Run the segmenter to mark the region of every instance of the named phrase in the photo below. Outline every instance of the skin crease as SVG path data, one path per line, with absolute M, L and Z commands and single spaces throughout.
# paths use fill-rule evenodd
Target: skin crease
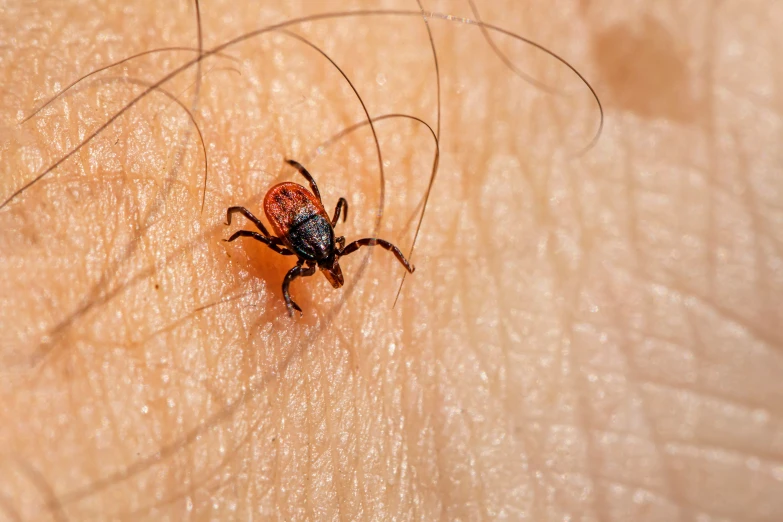
M 203 160 L 197 135 L 184 110 L 160 92 L 150 96 L 0 213 L 0 469 L 0 520 L 194 519 L 367 520 L 774 521 L 783 517 L 783 339 L 781 335 L 783 276 L 781 123 L 780 6 L 774 0 L 643 4 L 614 0 L 571 2 L 477 2 L 482 17 L 560 52 L 592 82 L 606 107 L 606 128 L 595 149 L 573 159 L 597 126 L 597 110 L 584 86 L 556 61 L 503 37 L 495 40 L 515 66 L 567 94 L 548 95 L 515 76 L 491 50 L 477 29 L 432 21 L 443 93 L 441 167 L 406 285 L 396 309 L 391 306 L 403 270 L 390 253 L 377 249 L 364 269 L 365 249 L 341 261 L 348 286 L 336 292 L 321 275 L 292 283 L 292 294 L 306 314 L 295 321 L 286 316 L 279 285 L 293 261 L 248 240 L 221 242 L 238 227 L 253 230 L 241 216 L 225 227 L 225 208 L 242 203 L 262 217 L 260 202 L 269 186 L 284 180 L 303 182 L 282 160 L 296 158 L 314 173 L 330 215 L 340 195 L 350 202 L 349 220 L 337 228 L 349 240 L 372 235 L 379 195 L 377 158 L 369 129 L 360 130 L 313 158 L 310 153 L 335 133 L 365 117 L 342 77 L 316 52 L 285 34 L 262 36 L 205 61 L 196 98 L 195 68 L 165 86 L 195 114 L 207 145 L 210 169 L 204 213 L 200 213 Z M 191 2 L 9 1 L 0 20 L 0 196 L 3 200 L 83 139 L 145 87 L 121 79 L 151 82 L 195 55 L 184 51 L 150 55 L 97 77 L 22 126 L 19 119 L 81 74 L 137 52 L 166 46 L 197 46 L 195 15 Z M 409 17 L 325 21 L 292 28 L 325 49 L 355 83 L 372 115 L 403 111 L 436 123 L 433 61 L 423 20 Z M 433 155 L 432 137 L 420 123 L 392 120 L 376 123 L 386 167 L 384 215 L 378 235 L 408 251 L 414 233 L 408 223 L 425 190 Z M 270 23 L 317 12 L 378 7 L 375 2 L 215 2 L 201 6 L 205 49 Z M 425 8 L 472 17 L 467 2 L 425 3 Z M 244 293 L 239 299 L 197 311 L 201 307 Z M 413 1 L 386 5 L 416 10 Z

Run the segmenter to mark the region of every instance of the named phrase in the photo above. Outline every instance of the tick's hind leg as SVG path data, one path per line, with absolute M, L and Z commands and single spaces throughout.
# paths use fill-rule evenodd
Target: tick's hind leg
M 289 286 L 292 281 L 298 277 L 303 277 L 312 276 L 316 271 L 315 265 L 304 267 L 302 265 L 304 261 L 300 260 L 295 267 L 293 267 L 286 275 L 282 287 L 283 296 L 288 310 L 289 316 L 293 318 L 293 310 L 296 310 L 300 312 L 300 316 L 303 315 L 302 309 L 291 299 L 289 291 Z
M 287 163 L 298 170 L 306 179 L 309 183 L 313 192 L 321 204 L 322 202 L 320 192 L 314 179 L 304 166 L 294 160 L 287 159 L 286 162 Z
M 266 237 L 256 232 L 244 230 L 240 230 L 231 235 L 229 239 L 225 239 L 222 241 L 231 242 L 240 237 L 250 237 L 256 239 L 256 240 L 265 244 L 274 251 L 282 255 L 293 255 L 294 253 L 284 247 L 278 238 L 274 237 Z
M 363 246 L 372 246 L 377 245 L 392 252 L 401 264 L 412 274 L 415 270 L 415 266 L 409 263 L 400 250 L 396 246 L 385 240 L 374 238 L 365 238 L 352 242 L 340 251 L 340 257 L 354 252 Z
M 274 238 L 267 230 L 261 221 L 250 212 L 247 208 L 239 206 L 236 206 L 227 208 L 227 218 L 226 225 L 231 225 L 232 215 L 236 213 L 239 213 L 243 215 L 248 219 L 255 224 L 256 227 L 260 230 L 262 234 L 268 238 Z

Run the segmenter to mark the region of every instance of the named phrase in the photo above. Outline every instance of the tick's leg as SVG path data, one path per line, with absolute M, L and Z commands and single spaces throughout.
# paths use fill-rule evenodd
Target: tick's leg
M 294 160 L 287 159 L 285 162 L 297 169 L 306 179 L 309 183 L 313 192 L 321 204 L 322 202 L 320 193 L 316 183 L 314 179 L 310 173 L 306 170 L 304 166 Z
M 296 310 L 300 312 L 300 316 L 303 315 L 302 309 L 291 299 L 289 291 L 289 286 L 292 281 L 298 277 L 303 277 L 312 276 L 316 271 L 315 265 L 304 267 L 302 265 L 304 261 L 300 260 L 295 267 L 293 267 L 286 275 L 282 287 L 283 296 L 288 310 L 289 316 L 293 318 L 293 310 Z
M 332 221 L 332 227 L 334 228 L 338 222 L 340 215 L 341 211 L 343 211 L 343 222 L 347 221 L 348 208 L 348 204 L 346 199 L 341 197 L 338 201 Z
M 363 246 L 372 246 L 377 245 L 382 247 L 387 250 L 391 251 L 402 265 L 411 273 L 413 273 L 416 267 L 409 263 L 400 250 L 394 245 L 385 240 L 374 238 L 365 238 L 353 242 L 340 251 L 340 257 L 354 252 Z
M 250 212 L 247 208 L 238 206 L 236 206 L 227 208 L 227 220 L 226 225 L 231 225 L 232 215 L 236 213 L 239 213 L 243 215 L 252 222 L 253 222 L 263 235 L 270 238 L 273 237 L 267 230 L 261 221 Z
M 274 251 L 282 255 L 292 255 L 295 253 L 280 245 L 279 239 L 275 237 L 268 238 L 256 232 L 244 230 L 238 230 L 228 239 L 223 240 L 227 242 L 231 242 L 240 237 L 251 237 L 265 244 Z
M 344 248 L 345 244 L 345 237 L 341 236 L 335 239 L 335 242 L 340 250 L 341 250 Z

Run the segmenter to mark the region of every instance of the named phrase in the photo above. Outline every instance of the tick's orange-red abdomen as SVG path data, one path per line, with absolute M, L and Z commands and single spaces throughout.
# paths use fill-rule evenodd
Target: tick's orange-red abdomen
M 274 186 L 266 194 L 263 204 L 265 213 L 277 236 L 282 238 L 287 236 L 292 227 L 313 215 L 319 215 L 329 220 L 322 205 L 311 192 L 299 184 L 291 182 L 285 182 Z

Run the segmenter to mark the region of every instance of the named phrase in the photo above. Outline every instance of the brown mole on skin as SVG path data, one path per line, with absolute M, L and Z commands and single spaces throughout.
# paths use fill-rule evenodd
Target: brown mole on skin
M 313 192 L 308 191 L 304 186 L 290 182 L 280 183 L 269 190 L 264 199 L 264 211 L 277 236 L 271 235 L 262 222 L 244 207 L 231 207 L 227 209 L 227 226 L 231 223 L 233 213 L 240 213 L 255 224 L 260 232 L 240 230 L 224 241 L 230 242 L 240 237 L 250 237 L 265 244 L 274 251 L 282 255 L 295 255 L 298 259 L 297 264 L 286 274 L 282 287 L 283 294 L 289 314 L 293 316 L 293 310 L 303 311 L 290 297 L 289 286 L 294 279 L 313 275 L 318 267 L 334 288 L 339 288 L 345 284 L 338 258 L 356 251 L 361 247 L 378 245 L 392 252 L 401 264 L 412 274 L 415 269 L 396 246 L 384 240 L 376 238 L 366 238 L 355 241 L 346 246 L 344 237 L 335 237 L 334 229 L 342 212 L 343 220 L 347 219 L 348 203 L 343 197 L 339 199 L 331 222 L 324 208 L 316 182 L 307 170 L 296 161 L 287 160 L 288 164 L 296 168 L 309 183 Z
M 702 111 L 700 106 L 702 102 L 689 74 L 687 64 L 689 59 L 688 50 L 677 45 L 677 40 L 662 23 L 649 16 L 645 16 L 633 25 L 615 25 L 595 34 L 593 38 L 593 51 L 598 69 L 609 92 L 609 99 L 614 105 L 647 119 L 663 118 L 680 123 L 691 123 Z

